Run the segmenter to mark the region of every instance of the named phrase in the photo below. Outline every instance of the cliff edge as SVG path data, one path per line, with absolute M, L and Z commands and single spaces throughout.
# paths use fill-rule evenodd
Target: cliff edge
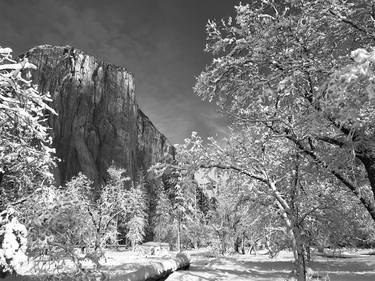
M 59 162 L 55 174 L 57 184 L 62 184 L 81 171 L 98 185 L 104 182 L 107 168 L 112 164 L 126 169 L 129 176 L 134 180 L 137 175 L 138 171 L 148 169 L 153 163 L 168 161 L 174 158 L 174 148 L 164 135 L 160 133 L 145 114 L 140 110 L 135 98 L 135 85 L 134 76 L 124 68 L 102 62 L 79 50 L 69 46 L 56 46 L 44 45 L 33 48 L 26 53 L 27 58 L 38 67 L 32 78 L 34 82 L 38 84 L 40 92 L 49 92 L 53 100 L 51 105 L 59 115 L 48 115 L 48 122 L 53 132 L 53 142 Z

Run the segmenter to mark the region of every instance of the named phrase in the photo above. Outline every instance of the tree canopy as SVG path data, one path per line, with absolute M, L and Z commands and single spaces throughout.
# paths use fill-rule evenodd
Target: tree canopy
M 375 187 L 374 112 L 374 93 L 373 86 L 375 53 L 372 48 L 375 27 L 374 22 L 375 9 L 371 1 L 280 1 L 268 0 L 266 1 L 253 1 L 251 5 L 240 5 L 236 7 L 236 17 L 216 23 L 210 20 L 207 26 L 207 40 L 206 51 L 214 56 L 213 61 L 197 79 L 194 91 L 201 97 L 215 102 L 233 121 L 233 127 L 247 126 L 256 124 L 264 135 L 282 137 L 295 145 L 310 161 L 319 165 L 324 171 L 350 189 L 359 199 L 375 220 L 375 207 L 374 203 Z

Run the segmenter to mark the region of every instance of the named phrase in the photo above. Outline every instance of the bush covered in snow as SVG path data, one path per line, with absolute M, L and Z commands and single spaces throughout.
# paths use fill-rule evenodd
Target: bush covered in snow
M 27 260 L 26 252 L 27 244 L 27 231 L 25 226 L 18 221 L 13 209 L 10 208 L 0 213 L 0 276 L 3 276 L 13 272 L 17 272 L 25 261 Z

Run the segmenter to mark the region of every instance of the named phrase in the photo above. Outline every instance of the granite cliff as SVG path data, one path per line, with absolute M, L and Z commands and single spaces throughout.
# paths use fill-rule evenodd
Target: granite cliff
M 48 116 L 48 122 L 53 131 L 53 139 L 57 157 L 61 159 L 55 172 L 56 183 L 62 184 L 81 171 L 94 181 L 98 185 L 104 182 L 106 170 L 112 163 L 119 167 L 124 167 L 130 177 L 135 179 L 139 170 L 149 168 L 153 163 L 167 161 L 174 159 L 174 148 L 163 134 L 158 131 L 149 119 L 140 109 L 136 102 L 135 95 L 135 84 L 133 75 L 124 68 L 102 62 L 79 50 L 68 46 L 63 47 L 44 45 L 31 49 L 25 56 L 39 68 L 33 74 L 33 81 L 38 84 L 40 92 L 50 92 L 52 99 L 52 105 L 58 114 Z

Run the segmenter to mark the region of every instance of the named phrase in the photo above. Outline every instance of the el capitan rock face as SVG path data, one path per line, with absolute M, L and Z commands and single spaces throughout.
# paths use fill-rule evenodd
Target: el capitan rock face
M 135 178 L 139 170 L 149 168 L 151 164 L 168 159 L 174 158 L 174 148 L 168 141 L 155 127 L 148 118 L 139 108 L 135 99 L 135 84 L 133 75 L 123 68 L 99 61 L 93 57 L 69 46 L 63 47 L 45 45 L 31 49 L 26 55 L 31 62 L 38 66 L 38 70 L 33 73 L 33 79 L 38 85 L 41 92 L 50 92 L 53 100 L 52 104 L 59 116 L 49 115 L 48 120 L 49 124 L 53 131 L 54 145 L 57 155 L 61 160 L 55 173 L 57 183 L 62 184 L 81 171 L 97 184 L 103 183 L 107 168 L 113 163 L 117 166 L 125 168 L 131 178 Z

